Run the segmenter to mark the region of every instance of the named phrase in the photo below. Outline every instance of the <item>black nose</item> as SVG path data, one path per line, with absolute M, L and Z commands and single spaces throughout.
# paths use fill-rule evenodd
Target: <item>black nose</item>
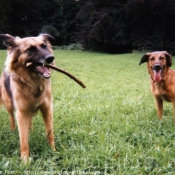
M 160 65 L 155 65 L 154 67 L 153 65 L 153 70 L 155 70 L 157 72 L 162 69 L 162 66 Z
M 53 62 L 54 58 L 54 56 L 49 56 L 46 58 L 46 62 L 49 64 Z

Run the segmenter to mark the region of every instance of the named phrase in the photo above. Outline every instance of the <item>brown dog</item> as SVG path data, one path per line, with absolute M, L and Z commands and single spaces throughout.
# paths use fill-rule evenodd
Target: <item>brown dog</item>
M 21 152 L 21 158 L 25 165 L 28 161 L 29 153 L 28 138 L 28 134 L 29 130 L 32 120 L 33 115 L 39 110 L 41 111 L 45 125 L 48 141 L 54 151 L 55 149 L 53 130 L 53 126 L 52 122 L 53 118 L 52 106 L 51 83 L 50 79 L 51 74 L 50 70 L 44 65 L 49 64 L 53 64 L 54 57 L 52 51 L 50 42 L 55 40 L 53 37 L 47 34 L 42 34 L 37 37 L 28 37 L 24 38 L 14 37 L 10 35 L 6 34 L 0 34 L 0 38 L 3 40 L 7 47 L 7 56 L 5 64 L 5 68 L 2 74 L 0 81 L 0 99 L 4 104 L 7 110 L 10 115 L 10 121 L 11 129 L 15 130 L 14 110 L 16 110 L 16 118 L 19 132 Z
M 158 51 L 156 52 L 149 52 L 147 53 L 142 57 L 140 62 L 139 65 L 145 62 L 147 62 L 148 73 L 150 74 L 151 78 L 150 82 L 151 84 L 151 90 L 153 95 L 154 95 L 156 102 L 157 111 L 159 119 L 162 119 L 163 113 L 163 101 L 171 102 L 173 103 L 174 113 L 174 125 L 175 123 L 175 70 L 171 70 L 170 68 L 172 64 L 172 58 L 170 54 L 169 54 L 165 51 Z

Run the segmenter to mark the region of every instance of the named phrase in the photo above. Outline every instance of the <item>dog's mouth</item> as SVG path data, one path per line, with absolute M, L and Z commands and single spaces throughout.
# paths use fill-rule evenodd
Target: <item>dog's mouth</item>
M 154 77 L 153 78 L 155 82 L 160 82 L 162 78 L 161 76 L 163 68 L 163 66 L 158 64 L 157 64 L 153 66 L 152 65 L 153 74 L 154 72 Z
M 51 72 L 49 68 L 48 66 L 47 68 L 47 64 L 38 62 L 34 63 L 35 62 L 27 62 L 26 65 L 26 67 L 28 67 L 32 69 L 33 71 L 37 73 L 44 78 L 50 78 L 51 76 Z

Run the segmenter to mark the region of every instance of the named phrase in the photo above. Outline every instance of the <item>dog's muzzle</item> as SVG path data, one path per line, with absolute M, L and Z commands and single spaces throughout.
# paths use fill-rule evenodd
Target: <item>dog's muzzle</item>
M 158 72 L 163 69 L 163 66 L 159 64 L 154 64 L 156 65 L 152 66 L 152 69 L 157 72 Z
M 161 76 L 163 68 L 163 66 L 159 64 L 154 64 L 156 65 L 152 66 L 153 73 L 153 77 L 152 78 L 155 82 L 159 83 L 161 81 L 162 77 Z
M 54 56 L 52 55 L 48 55 L 45 59 L 45 60 L 42 59 L 41 61 L 35 62 L 30 61 L 26 63 L 26 67 L 28 67 L 34 71 L 34 72 L 38 73 L 41 77 L 46 78 L 50 78 L 51 76 L 51 72 L 49 68 L 48 69 L 47 65 L 52 64 L 54 60 Z

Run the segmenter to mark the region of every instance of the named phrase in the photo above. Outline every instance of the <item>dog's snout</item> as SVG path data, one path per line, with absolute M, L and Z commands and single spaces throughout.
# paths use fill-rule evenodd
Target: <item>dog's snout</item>
M 158 64 L 157 63 L 154 67 L 153 65 L 153 70 L 157 71 L 156 72 L 162 69 L 162 66 Z
M 46 58 L 46 62 L 49 64 L 53 62 L 54 58 L 55 57 L 51 55 Z

